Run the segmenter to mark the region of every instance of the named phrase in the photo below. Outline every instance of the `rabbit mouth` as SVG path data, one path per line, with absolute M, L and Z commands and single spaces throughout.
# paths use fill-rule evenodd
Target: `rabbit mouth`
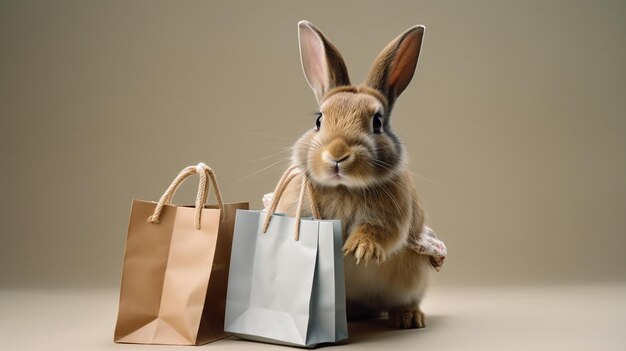
M 325 152 L 322 154 L 322 158 L 325 163 L 325 172 L 326 183 L 333 183 L 342 184 L 350 180 L 347 171 L 349 167 L 347 167 L 354 157 L 354 156 L 348 154 L 341 157 L 335 157 L 329 156 L 329 152 Z
M 351 185 L 354 182 L 348 177 L 342 173 L 330 173 L 323 181 L 323 183 L 328 186 L 338 186 L 342 185 L 347 186 Z
M 366 186 L 368 182 L 365 176 L 366 172 L 363 166 L 366 156 L 360 148 L 355 148 L 346 148 L 333 152 L 329 152 L 329 150 L 325 150 L 319 154 L 317 161 L 312 166 L 316 171 L 312 172 L 313 177 L 320 183 L 329 186 L 361 187 Z
M 360 179 L 354 175 L 349 172 L 345 167 L 334 165 L 327 167 L 324 177 L 320 182 L 328 186 L 335 186 L 358 187 L 362 187 L 364 182 Z
M 344 172 L 341 171 L 338 166 L 335 166 L 330 174 L 330 178 L 334 180 L 338 180 L 345 179 L 347 178 Z
M 326 173 L 326 177 L 325 177 L 328 182 L 341 182 L 344 180 L 348 180 L 348 177 L 344 169 L 338 165 L 333 165 L 329 167 L 328 168 Z

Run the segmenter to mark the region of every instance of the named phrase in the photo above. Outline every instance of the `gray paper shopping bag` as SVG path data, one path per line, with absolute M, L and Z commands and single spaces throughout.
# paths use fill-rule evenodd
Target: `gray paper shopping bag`
M 298 206 L 299 210 L 295 218 L 273 213 L 284 188 L 295 174 L 288 174 L 291 169 L 280 180 L 274 200 L 274 204 L 267 213 L 259 211 L 238 210 L 236 215 L 226 304 L 225 331 L 247 339 L 298 346 L 312 347 L 320 343 L 333 343 L 347 338 L 347 327 L 346 318 L 341 226 L 339 220 L 300 219 L 304 189 L 308 188 L 314 215 L 319 218 L 311 188 L 304 177 Z

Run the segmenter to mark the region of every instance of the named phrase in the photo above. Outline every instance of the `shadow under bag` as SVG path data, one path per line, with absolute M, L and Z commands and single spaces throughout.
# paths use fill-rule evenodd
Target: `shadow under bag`
M 346 311 L 341 224 L 339 220 L 321 220 L 312 189 L 307 177 L 303 175 L 303 179 L 297 212 L 295 218 L 274 213 L 280 198 L 287 184 L 300 172 L 291 167 L 282 177 L 276 189 L 272 205 L 267 212 L 242 210 L 237 211 L 234 231 L 226 306 L 225 331 L 246 339 L 297 346 L 313 347 L 318 344 L 338 342 L 348 337 Z M 305 190 L 308 193 L 314 218 L 300 219 Z
M 226 292 L 235 210 L 249 208 L 248 203 L 223 203 L 214 173 L 210 168 L 201 163 L 184 169 L 165 192 L 158 203 L 133 200 L 123 265 L 118 317 L 114 337 L 114 342 L 125 343 L 193 345 L 202 344 L 225 337 L 223 327 Z M 201 177 L 195 207 L 171 205 L 172 198 L 179 185 L 188 177 L 196 173 Z M 204 206 L 211 181 L 216 193 L 218 206 Z

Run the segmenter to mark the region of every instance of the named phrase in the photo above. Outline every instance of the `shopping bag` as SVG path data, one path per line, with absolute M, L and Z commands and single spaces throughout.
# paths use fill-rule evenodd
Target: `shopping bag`
M 125 343 L 193 345 L 203 344 L 226 336 L 223 329 L 225 302 L 235 211 L 249 208 L 248 203 L 223 203 L 215 175 L 208 166 L 201 164 L 184 168 L 165 192 L 158 203 L 133 200 L 124 257 L 118 316 L 114 336 L 114 342 Z M 184 180 L 195 173 L 201 176 L 195 206 L 179 206 L 171 205 L 173 195 Z M 213 183 L 218 205 L 204 206 L 208 195 L 209 183 Z
M 243 210 L 238 210 L 236 216 L 226 305 L 225 330 L 242 338 L 287 345 L 311 347 L 321 343 L 333 343 L 348 338 L 347 327 L 341 227 L 340 220 L 321 220 L 312 188 L 306 176 L 302 176 L 303 180 L 295 218 L 274 213 L 278 202 L 286 186 L 298 173 L 297 169 L 290 168 L 279 181 L 272 204 L 267 212 Z M 303 199 L 307 190 L 314 218 L 301 218 Z

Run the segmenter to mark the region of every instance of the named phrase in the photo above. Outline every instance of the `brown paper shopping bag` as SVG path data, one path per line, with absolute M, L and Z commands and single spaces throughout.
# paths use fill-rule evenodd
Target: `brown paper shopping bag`
M 127 343 L 197 345 L 207 343 L 226 336 L 223 329 L 227 283 L 235 213 L 237 209 L 249 209 L 249 203 L 223 203 L 215 175 L 209 167 L 201 163 L 197 166 L 187 167 L 179 174 L 157 203 L 133 200 L 124 257 L 118 316 L 114 337 L 114 342 Z M 173 195 L 184 180 L 194 174 L 199 174 L 200 180 L 195 206 L 176 206 L 171 204 Z M 218 204 L 211 206 L 204 205 L 209 193 L 209 183 L 213 184 Z

